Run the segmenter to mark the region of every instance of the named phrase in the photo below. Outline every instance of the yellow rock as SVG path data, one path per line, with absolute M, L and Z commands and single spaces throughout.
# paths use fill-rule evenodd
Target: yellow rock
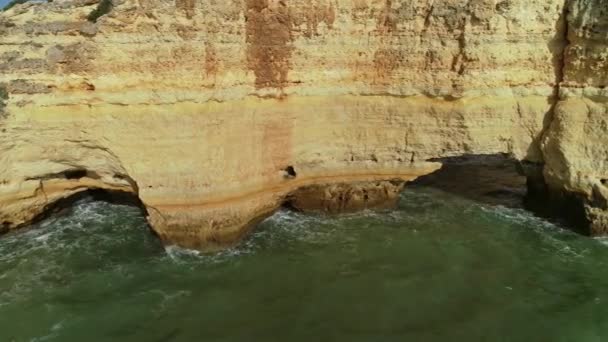
M 606 134 L 606 65 L 606 14 L 596 11 L 602 0 L 572 0 L 568 26 L 564 18 L 564 0 L 438 0 L 257 0 L 207 1 L 115 0 L 111 12 L 90 23 L 86 16 L 97 7 L 96 1 L 69 0 L 18 5 L 0 15 L 0 85 L 10 94 L 0 119 L 0 225 L 9 230 L 28 223 L 61 198 L 92 188 L 136 194 L 146 207 L 151 226 L 165 242 L 203 249 L 212 249 L 234 243 L 258 222 L 303 189 L 334 188 L 356 183 L 360 191 L 377 182 L 392 180 L 408 181 L 436 170 L 441 166 L 429 159 L 472 154 L 508 154 L 518 159 L 547 164 L 545 174 L 553 188 L 593 195 L 591 188 L 606 176 Z

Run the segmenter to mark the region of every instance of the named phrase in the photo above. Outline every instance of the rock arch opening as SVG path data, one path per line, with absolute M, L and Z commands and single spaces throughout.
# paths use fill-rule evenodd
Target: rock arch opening
M 489 155 L 465 155 L 434 159 L 433 161 L 442 162 L 442 167 L 435 172 L 417 179 L 407 184 L 406 188 L 414 186 L 428 186 L 478 202 L 494 205 L 501 205 L 514 208 L 524 208 L 527 191 L 527 179 L 520 162 L 504 154 L 491 154 Z
M 45 206 L 41 213 L 35 216 L 31 221 L 31 223 L 36 223 L 44 220 L 54 215 L 61 215 L 71 208 L 77 202 L 85 199 L 123 205 L 127 205 L 138 209 L 140 215 L 144 218 L 148 216 L 147 209 L 139 197 L 133 193 L 122 191 L 92 188 L 60 199 Z
M 299 188 L 285 197 L 282 208 L 308 213 L 340 214 L 366 209 L 390 209 L 397 208 L 402 193 L 416 188 L 425 187 L 433 188 L 484 205 L 497 206 L 528 211 L 537 216 L 584 235 L 590 235 L 588 231 L 589 223 L 581 199 L 564 195 L 559 199 L 549 198 L 544 183 L 542 164 L 518 160 L 507 154 L 471 154 L 433 159 L 432 162 L 440 162 L 443 166 L 436 171 L 409 182 L 401 180 L 389 180 L 357 183 L 331 184 L 318 184 Z
M 33 194 L 16 203 L 7 210 L 8 214 L 0 218 L 0 236 L 13 231 L 18 231 L 24 228 L 35 227 L 39 223 L 52 217 L 62 216 L 77 206 L 77 202 L 87 200 L 97 202 L 104 202 L 112 204 L 125 205 L 136 208 L 134 212 L 147 222 L 149 214 L 145 205 L 139 195 L 139 187 L 133 178 L 121 172 L 115 173 L 90 169 L 85 167 L 71 167 L 59 172 L 26 178 L 27 191 Z M 27 205 L 28 211 L 21 210 Z
M 433 160 L 443 163 L 442 167 L 434 173 L 419 178 L 405 186 L 405 191 L 412 187 L 432 187 L 450 193 L 484 204 L 526 210 L 537 216 L 558 224 L 582 235 L 590 235 L 590 223 L 584 207 L 585 200 L 573 194 L 561 193 L 557 194 L 549 191 L 543 175 L 543 164 L 517 160 L 506 154 L 491 154 L 489 155 L 464 155 L 452 157 L 440 158 Z

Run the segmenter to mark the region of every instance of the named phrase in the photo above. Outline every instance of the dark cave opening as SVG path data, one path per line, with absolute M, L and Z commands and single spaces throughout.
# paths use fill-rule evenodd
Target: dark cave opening
M 421 177 L 407 184 L 406 188 L 413 186 L 426 186 L 435 188 L 479 202 L 494 205 L 501 205 L 514 208 L 523 208 L 527 191 L 526 176 L 521 172 L 518 161 L 505 155 L 497 154 L 495 155 L 467 155 L 434 159 L 430 161 L 442 162 L 443 166 L 434 173 Z
M 72 170 L 67 170 L 63 173 L 66 179 L 78 179 L 83 178 L 87 176 L 87 170 L 83 169 L 74 169 Z
M 297 177 L 297 172 L 296 172 L 294 167 L 290 165 L 284 169 L 284 170 L 288 178 L 293 178 Z
M 122 191 L 101 189 L 88 189 L 63 198 L 54 202 L 47 204 L 39 214 L 32 218 L 25 226 L 34 228 L 35 224 L 54 216 L 66 215 L 78 202 L 83 200 L 100 201 L 115 204 L 126 205 L 139 209 L 139 214 L 143 217 L 147 217 L 148 213 L 145 206 L 139 197 L 134 193 Z M 13 231 L 18 232 L 23 229 L 15 229 L 9 230 L 10 222 L 3 222 L 0 226 L 0 235 L 6 234 Z M 149 225 L 148 227 L 151 233 L 156 235 Z
M 420 177 L 414 181 L 407 184 L 404 191 L 411 187 L 422 186 L 435 188 L 483 204 L 528 210 L 537 216 L 565 227 L 582 235 L 590 235 L 589 228 L 589 222 L 586 216 L 584 206 L 584 200 L 575 195 L 559 193 L 551 193 L 546 186 L 542 173 L 543 164 L 526 161 L 519 161 L 506 154 L 492 154 L 488 155 L 464 155 L 430 160 L 443 163 L 442 167 L 434 173 Z

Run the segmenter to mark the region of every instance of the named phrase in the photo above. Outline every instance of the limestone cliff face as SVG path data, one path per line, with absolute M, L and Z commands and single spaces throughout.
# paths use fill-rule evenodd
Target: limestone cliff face
M 542 141 L 542 148 L 545 161 L 544 177 L 551 190 L 569 194 L 574 194 L 582 199 L 590 226 L 590 234 L 608 234 L 608 88 L 608 11 L 608 0 L 578 0 L 569 2 L 566 9 L 568 14 L 567 46 L 564 56 L 559 101 L 551 118 L 551 124 Z
M 357 193 L 356 208 L 394 199 L 385 181 L 406 181 L 431 172 L 440 166 L 433 158 L 473 154 L 507 153 L 518 159 L 545 164 L 546 181 L 554 188 L 587 195 L 590 204 L 596 193 L 604 194 L 602 179 L 606 179 L 606 73 L 608 7 L 605 0 L 468 0 L 175 0 L 114 0 L 111 12 L 92 22 L 86 18 L 97 6 L 97 0 L 56 0 L 51 3 L 18 5 L 0 15 L 0 85 L 8 94 L 0 123 L 0 223 L 8 230 L 28 222 L 58 199 L 92 188 L 136 193 L 147 208 L 151 225 L 165 242 L 206 249 L 236 241 L 251 227 L 287 200 L 305 205 L 316 192 L 321 200 L 344 197 L 341 192 Z M 345 184 L 356 184 L 356 191 L 346 189 Z

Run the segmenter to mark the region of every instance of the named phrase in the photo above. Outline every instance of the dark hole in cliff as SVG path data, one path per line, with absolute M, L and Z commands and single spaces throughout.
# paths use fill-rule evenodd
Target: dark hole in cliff
M 109 13 L 110 13 L 113 8 L 114 4 L 111 0 L 101 0 L 98 4 L 98 6 L 87 16 L 87 20 L 91 22 L 97 22 L 97 21 L 100 17 Z
M 467 155 L 455 157 L 433 159 L 443 164 L 442 168 L 432 174 L 421 177 L 412 182 L 408 183 L 408 186 L 426 186 L 435 188 L 467 198 L 478 202 L 515 208 L 522 208 L 526 191 L 526 178 L 518 169 L 518 162 L 504 155 Z
M 601 179 L 600 181 L 603 185 L 607 185 L 608 183 L 608 179 Z
M 510 208 L 524 209 L 548 220 L 559 224 L 583 235 L 589 235 L 589 227 L 584 208 L 584 200 L 573 195 L 563 194 L 549 194 L 542 174 L 543 164 L 515 160 L 504 154 L 494 154 L 492 155 L 467 155 L 455 157 L 439 158 L 432 161 L 443 162 L 442 168 L 435 172 L 407 184 L 404 191 L 413 186 L 426 186 L 436 188 L 487 205 L 498 205 Z
M 0 235 L 7 233 L 9 231 L 9 227 L 11 223 L 8 221 L 3 221 L 1 225 L 0 226 Z
M 297 174 L 294 167 L 290 165 L 291 166 L 287 166 L 284 170 L 289 178 L 294 178 L 298 175 Z
M 30 224 L 33 224 L 56 215 L 63 215 L 68 212 L 69 209 L 74 206 L 76 202 L 83 200 L 100 201 L 116 204 L 132 206 L 139 209 L 140 214 L 144 217 L 148 216 L 146 208 L 142 201 L 133 193 L 121 191 L 115 191 L 100 189 L 89 189 L 61 199 L 55 202 L 49 204 L 44 208 L 42 212 L 31 220 Z M 150 227 L 150 231 L 154 234 L 153 230 Z
M 64 171 L 64 175 L 66 179 L 79 179 L 83 178 L 87 176 L 87 170 L 83 169 L 72 169 L 74 170 L 70 170 Z
M 551 221 L 557 222 L 573 231 L 583 235 L 589 236 L 593 235 L 591 231 L 591 223 L 587 217 L 585 206 L 586 201 L 582 195 L 573 194 L 561 192 L 556 192 L 546 191 L 542 193 L 538 192 L 529 192 L 526 198 L 526 208 L 530 210 L 539 216 L 543 217 Z

